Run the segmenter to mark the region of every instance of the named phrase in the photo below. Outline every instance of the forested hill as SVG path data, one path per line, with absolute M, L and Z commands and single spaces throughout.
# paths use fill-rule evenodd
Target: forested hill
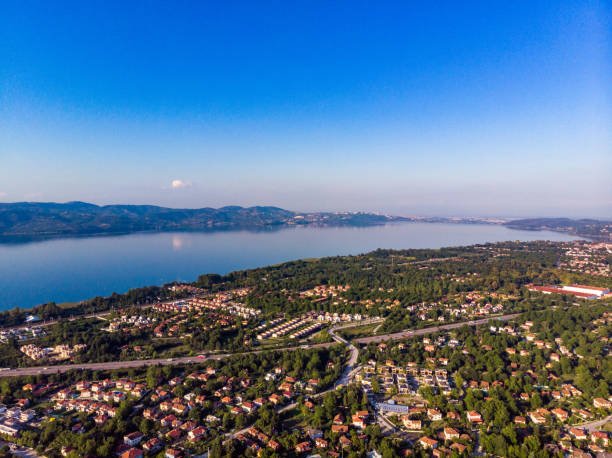
M 597 240 L 612 241 L 612 221 L 607 221 L 591 219 L 548 218 L 534 218 L 528 219 L 515 220 L 505 223 L 506 226 L 513 229 L 528 230 L 549 230 L 559 232 L 564 232 L 569 234 Z
M 300 213 L 269 206 L 244 207 L 230 206 L 219 208 L 177 209 L 146 205 L 112 205 L 102 206 L 81 202 L 57 203 L 36 203 L 25 202 L 0 204 L 0 237 L 16 237 L 21 236 L 44 237 L 107 234 L 151 231 L 155 232 L 188 230 L 199 231 L 234 229 L 261 229 L 297 225 L 356 226 L 365 226 L 381 224 L 401 218 L 365 213 Z

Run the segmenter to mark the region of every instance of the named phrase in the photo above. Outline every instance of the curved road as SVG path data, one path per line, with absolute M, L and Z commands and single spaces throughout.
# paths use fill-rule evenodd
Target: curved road
M 597 420 L 590 422 L 572 425 L 573 427 L 586 430 L 591 432 L 597 430 L 601 427 L 610 422 L 612 422 L 612 415 L 610 415 L 605 418 Z

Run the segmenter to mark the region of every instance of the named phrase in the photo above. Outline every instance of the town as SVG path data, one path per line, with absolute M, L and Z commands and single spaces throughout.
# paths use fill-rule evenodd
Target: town
M 509 242 L 436 250 L 377 251 L 360 256 L 291 263 L 235 273 L 228 277 L 205 275 L 192 284 L 170 284 L 140 303 L 101 302 L 93 313 L 86 301 L 81 305 L 86 315 L 36 317 L 28 323 L 2 329 L 2 367 L 0 374 L 0 432 L 3 453 L 29 453 L 33 456 L 204 457 L 239 456 L 382 456 L 591 456 L 612 452 L 612 346 L 612 279 L 607 273 L 609 245 L 582 242 Z

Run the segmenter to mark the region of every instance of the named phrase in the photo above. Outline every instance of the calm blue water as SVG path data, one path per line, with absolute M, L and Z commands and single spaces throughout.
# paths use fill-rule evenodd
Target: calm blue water
M 567 235 L 551 232 L 517 231 L 494 225 L 472 225 L 417 223 L 398 223 L 385 226 L 362 228 L 292 228 L 271 232 L 162 233 L 158 234 L 137 234 L 109 237 L 61 239 L 15 245 L 0 245 L 0 310 L 16 306 L 27 307 L 50 301 L 60 302 L 75 301 L 116 292 L 124 292 L 133 287 L 165 283 L 176 280 L 193 281 L 201 273 L 220 273 L 273 264 L 294 259 L 363 253 L 379 248 L 434 248 L 510 240 L 548 240 L 563 241 L 576 239 Z

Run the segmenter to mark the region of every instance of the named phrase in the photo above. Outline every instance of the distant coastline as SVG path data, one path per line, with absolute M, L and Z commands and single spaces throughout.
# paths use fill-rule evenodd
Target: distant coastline
M 111 205 L 103 206 L 82 202 L 54 203 L 20 202 L 0 204 L 0 244 L 16 244 L 63 238 L 75 238 L 113 236 L 141 233 L 185 232 L 211 232 L 241 230 L 256 232 L 278 230 L 283 228 L 304 226 L 319 227 L 368 227 L 382 225 L 392 222 L 402 222 L 503 225 L 511 229 L 535 231 L 549 230 L 601 241 L 612 241 L 612 222 L 591 219 L 547 218 L 513 219 L 466 217 L 407 217 L 364 212 L 320 212 L 302 213 L 271 206 L 259 206 L 251 207 L 229 206 L 220 208 L 178 209 L 146 205 Z

